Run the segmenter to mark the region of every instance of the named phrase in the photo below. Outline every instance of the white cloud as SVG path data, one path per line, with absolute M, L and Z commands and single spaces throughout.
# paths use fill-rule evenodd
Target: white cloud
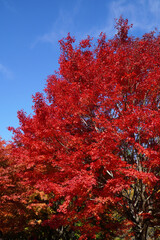
M 0 74 L 4 76 L 2 77 L 5 77 L 7 79 L 12 79 L 13 77 L 13 73 L 6 67 L 2 64 L 0 64 Z
M 59 15 L 56 21 L 54 22 L 52 30 L 50 32 L 46 33 L 37 39 L 38 41 L 47 42 L 54 44 L 56 42 L 61 38 L 65 36 L 68 32 L 67 29 L 70 28 L 71 30 L 73 23 L 72 17 L 67 11 L 61 10 L 60 9 Z
M 111 2 L 110 7 L 110 17 L 118 18 L 121 14 L 124 18 L 128 18 L 130 23 L 133 23 L 134 28 L 138 29 L 144 32 L 148 32 L 154 30 L 155 26 L 157 28 L 160 21 L 160 1 L 158 0 L 137 0 L 133 1 L 129 0 L 119 0 L 117 1 L 115 0 Z
M 121 15 L 129 20 L 129 24 L 133 24 L 133 31 L 137 31 L 142 35 L 147 32 L 149 32 L 157 28 L 160 22 L 160 0 L 118 0 L 102 1 L 102 3 L 106 9 L 106 17 L 104 21 L 104 17 L 101 23 L 99 18 L 99 25 L 97 28 L 97 24 L 87 31 L 80 32 L 76 29 L 75 22 L 77 15 L 80 11 L 83 6 L 82 2 L 85 0 L 76 0 L 74 7 L 67 11 L 66 9 L 60 9 L 58 17 L 54 23 L 52 28 L 50 32 L 45 33 L 41 36 L 38 37 L 32 45 L 33 48 L 39 42 L 49 43 L 57 45 L 58 40 L 66 36 L 68 32 L 75 33 L 72 35 L 75 35 L 77 40 L 84 39 L 88 35 L 93 37 L 98 38 L 99 34 L 102 32 L 106 33 L 108 39 L 109 38 L 113 37 L 116 32 L 114 27 L 115 23 L 115 19 L 120 17 Z
M 156 28 L 159 30 L 160 16 L 160 0 L 134 0 L 136 1 L 130 0 L 111 0 L 106 3 L 106 20 L 103 25 L 105 27 L 98 28 L 94 28 L 90 31 L 90 35 L 93 36 L 98 37 L 100 32 L 105 32 L 108 38 L 113 37 L 116 32 L 114 28 L 115 23 L 115 19 L 118 19 L 121 15 L 125 18 L 128 18 L 129 22 L 129 24 L 133 24 L 133 31 L 136 31 L 143 35 L 144 33 L 152 31 Z
M 69 10 L 61 9 L 60 8 L 58 17 L 53 24 L 53 26 L 50 32 L 45 33 L 41 36 L 37 37 L 37 38 L 31 47 L 35 47 L 36 44 L 40 42 L 44 42 L 53 44 L 57 44 L 58 40 L 62 39 L 65 35 L 66 37 L 68 33 L 69 32 L 74 30 L 74 20 L 79 11 L 81 4 L 83 0 L 77 0 L 76 2 L 75 0 L 75 5 Z
M 117 19 L 122 15 L 123 18 L 128 18 L 129 22 L 129 24 L 133 24 L 133 28 L 132 31 L 136 31 L 136 35 L 138 32 L 141 36 L 147 32 L 153 31 L 156 27 L 160 32 L 159 26 L 160 22 L 160 0 L 109 0 L 111 1 L 106 1 L 106 21 L 104 21 L 103 26 L 101 24 L 101 27 L 97 28 L 93 27 L 89 33 L 89 35 L 93 36 L 97 38 L 99 36 L 100 32 L 102 32 L 106 33 L 108 39 L 114 36 L 116 32 L 115 27 L 114 29 L 115 23 L 115 19 Z

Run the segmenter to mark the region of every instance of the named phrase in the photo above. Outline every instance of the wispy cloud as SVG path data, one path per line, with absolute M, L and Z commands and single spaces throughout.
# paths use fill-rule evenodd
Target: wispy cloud
M 58 41 L 61 37 L 64 37 L 67 33 L 67 29 L 72 29 L 73 23 L 73 19 L 72 15 L 71 15 L 66 11 L 61 9 L 58 17 L 54 23 L 52 28 L 50 32 L 46 33 L 43 35 L 39 37 L 38 36 L 37 42 L 39 41 L 52 43 L 53 44 Z
M 59 14 L 58 17 L 53 24 L 53 26 L 51 30 L 49 32 L 45 33 L 41 36 L 37 37 L 37 38 L 34 42 L 31 47 L 33 48 L 34 47 L 38 44 L 36 43 L 42 42 L 54 44 L 57 44 L 58 40 L 59 40 L 65 36 L 66 36 L 68 32 L 70 32 L 74 30 L 74 20 L 79 11 L 81 4 L 83 0 L 76 0 L 74 6 L 69 10 L 67 10 L 62 8 L 59 10 Z
M 128 18 L 129 22 L 129 24 L 133 24 L 133 31 L 138 31 L 142 36 L 145 32 L 149 32 L 157 28 L 159 31 L 160 15 L 160 0 L 134 0 L 136 1 L 130 0 L 111 0 L 106 3 L 106 20 L 101 28 L 93 28 L 89 33 L 93 36 L 98 37 L 99 33 L 102 32 L 106 33 L 107 37 L 113 37 L 116 32 L 114 28 L 115 23 L 115 19 L 118 19 L 121 15 L 125 18 Z
M 101 23 L 101 17 L 96 20 L 100 23 L 92 26 L 93 27 L 87 31 L 79 32 L 76 28 L 75 24 L 75 20 L 77 20 L 78 14 L 82 9 L 84 0 L 76 0 L 74 7 L 67 11 L 66 9 L 60 9 L 58 17 L 54 23 L 51 30 L 38 37 L 32 45 L 33 48 L 37 43 L 41 42 L 46 43 L 57 44 L 58 40 L 66 36 L 68 32 L 73 32 L 77 40 L 83 39 L 88 35 L 97 38 L 101 32 L 105 32 L 108 38 L 113 37 L 116 32 L 114 27 L 115 23 L 115 19 L 120 17 L 121 15 L 129 20 L 129 24 L 133 23 L 133 31 L 135 31 L 142 35 L 146 32 L 150 32 L 156 28 L 159 30 L 160 16 L 160 0 L 118 0 L 102 1 L 106 10 L 106 17 L 101 16 L 104 18 Z
M 12 79 L 13 77 L 13 73 L 6 67 L 2 64 L 0 64 L 0 76 L 1 74 L 4 78 L 8 79 Z
M 124 17 L 128 18 L 130 23 L 133 23 L 134 27 L 134 29 L 142 30 L 143 32 L 148 31 L 146 32 L 154 30 L 155 26 L 157 28 L 160 21 L 160 1 L 158 0 L 137 0 L 133 1 L 129 0 L 119 0 L 117 1 L 115 0 L 111 2 L 110 7 L 110 17 L 118 18 L 121 14 Z

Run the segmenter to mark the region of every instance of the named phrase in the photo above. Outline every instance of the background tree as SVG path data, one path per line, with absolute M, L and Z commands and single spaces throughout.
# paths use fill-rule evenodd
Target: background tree
M 4 140 L 0 140 L 0 230 L 3 235 L 3 239 L 17 240 L 22 239 L 44 239 L 57 239 L 56 237 L 60 235 L 58 230 L 53 231 L 53 230 L 46 226 L 40 226 L 41 222 L 47 218 L 52 213 L 52 209 L 47 205 L 49 196 L 29 186 L 25 186 L 25 179 L 22 183 L 22 179 L 20 182 L 19 174 L 21 167 L 16 164 L 12 155 L 11 154 L 11 145 L 9 144 L 7 145 Z
M 8 145 L 3 141 L 1 139 L 0 144 L 0 224 L 1 232 L 2 230 L 4 236 L 9 233 L 7 232 L 12 232 L 12 236 L 17 232 L 22 231 L 25 225 L 26 221 L 27 213 L 24 200 L 20 201 L 20 195 L 25 194 L 24 187 L 25 186 L 22 186 L 16 173 L 17 170 L 13 162 L 13 160 L 11 156 L 11 146 L 9 143 Z
M 20 127 L 16 129 L 10 128 L 14 131 L 13 154 L 14 158 L 20 168 L 20 174 L 23 178 L 23 182 L 50 195 L 49 206 L 55 209 L 51 217 L 44 222 L 54 229 L 69 225 L 73 230 L 78 229 L 81 239 L 96 239 L 100 233 L 102 239 L 113 239 L 116 234 L 122 234 L 124 239 L 130 239 L 134 235 L 136 240 L 142 240 L 147 239 L 149 226 L 156 228 L 159 224 L 159 198 L 160 192 L 159 188 L 160 140 L 160 54 L 160 37 L 153 32 L 145 35 L 141 38 L 128 37 L 129 28 L 128 21 L 121 18 L 116 23 L 117 33 L 113 39 L 107 40 L 105 34 L 101 34 L 95 45 L 90 37 L 80 42 L 78 46 L 74 45 L 75 39 L 68 35 L 66 39 L 60 40 L 61 52 L 59 60 L 60 67 L 58 72 L 48 78 L 45 90 L 46 96 L 38 92 L 33 98 L 34 115 L 27 116 L 22 110 L 18 114 Z M 122 217 L 118 222 L 118 216 L 114 219 L 114 211 L 119 213 Z

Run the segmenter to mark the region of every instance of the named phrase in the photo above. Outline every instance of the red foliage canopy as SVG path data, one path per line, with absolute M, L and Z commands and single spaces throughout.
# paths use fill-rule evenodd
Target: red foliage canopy
M 158 216 L 157 210 L 159 193 L 160 134 L 160 36 L 153 33 L 146 34 L 141 38 L 128 37 L 128 21 L 120 18 L 116 26 L 118 32 L 113 39 L 107 40 L 105 34 L 101 34 L 95 46 L 90 37 L 80 42 L 78 46 L 74 45 L 75 40 L 70 35 L 60 41 L 61 53 L 59 60 L 59 71 L 53 75 L 49 76 L 45 90 L 46 96 L 38 92 L 33 98 L 34 106 L 34 112 L 33 116 L 27 116 L 22 110 L 18 114 L 20 125 L 19 129 L 14 129 L 14 156 L 21 169 L 20 173 L 23 177 L 23 181 L 51 195 L 50 205 L 59 202 L 56 212 L 48 222 L 54 228 L 64 224 L 70 224 L 73 228 L 80 220 L 83 236 L 90 236 L 94 238 L 94 234 L 103 229 L 107 238 L 107 229 L 113 222 L 108 223 L 106 216 L 110 214 L 111 206 L 119 206 L 129 223 L 132 222 L 135 234 L 142 234 L 139 229 L 147 229 L 146 222 L 150 226 L 156 225 Z M 143 218 L 143 214 L 151 217 Z

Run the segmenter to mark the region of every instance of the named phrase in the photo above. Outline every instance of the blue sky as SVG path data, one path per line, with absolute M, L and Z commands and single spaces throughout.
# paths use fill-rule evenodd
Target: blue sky
M 136 36 L 141 36 L 146 32 L 152 31 L 157 27 L 159 31 L 160 17 L 160 0 L 71 0 L 0 0 L 0 136 L 6 140 L 11 140 L 11 134 L 7 129 L 8 126 L 18 127 L 17 111 L 23 109 L 29 114 L 32 112 L 32 96 L 37 92 L 42 92 L 46 82 L 47 76 L 53 74 L 55 70 L 58 70 L 58 59 L 60 54 L 58 41 L 67 35 L 68 32 L 77 39 L 77 42 L 89 35 L 95 38 L 97 38 L 101 32 L 105 32 L 109 38 L 113 36 L 115 32 L 114 27 L 114 19 L 121 15 L 125 18 L 129 18 L 129 23 L 133 23 L 133 29 L 131 33 Z

